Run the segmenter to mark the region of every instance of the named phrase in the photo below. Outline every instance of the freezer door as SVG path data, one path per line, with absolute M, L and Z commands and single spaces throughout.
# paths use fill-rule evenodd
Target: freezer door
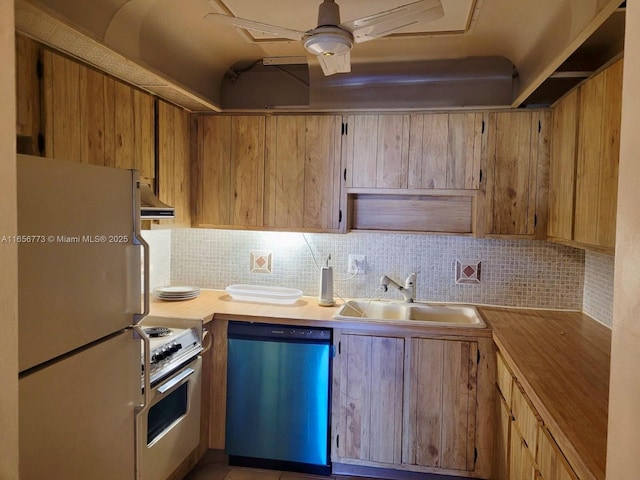
M 133 338 L 133 332 L 127 330 L 78 353 L 21 378 L 19 386 L 20 480 L 60 479 L 71 480 L 126 480 L 135 478 L 134 408 L 141 401 L 140 376 L 140 341 Z
M 43 158 L 18 155 L 18 191 L 19 313 L 19 370 L 23 371 L 131 325 L 134 313 L 140 311 L 141 277 L 140 245 L 134 244 L 133 234 L 137 220 L 135 172 L 59 161 Z

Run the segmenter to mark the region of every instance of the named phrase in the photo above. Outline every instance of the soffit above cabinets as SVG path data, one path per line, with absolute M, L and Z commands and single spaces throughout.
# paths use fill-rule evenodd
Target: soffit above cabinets
M 242 17 L 255 18 L 262 22 L 305 30 L 316 27 L 319 0 L 212 0 L 215 8 L 206 0 L 16 0 L 16 30 L 122 79 L 194 111 L 217 111 L 223 103 L 223 85 L 225 78 L 248 65 L 259 65 L 263 59 L 273 57 L 303 57 L 302 63 L 309 73 L 309 89 L 319 82 L 313 74 L 318 60 L 308 58 L 301 42 L 266 40 L 257 34 L 203 20 L 205 16 L 217 9 Z M 406 32 L 355 45 L 350 54 L 354 74 L 338 74 L 342 83 L 356 82 L 359 70 L 383 76 L 400 64 L 422 65 L 420 82 L 444 76 L 427 68 L 433 65 L 471 63 L 484 58 L 502 58 L 514 65 L 515 80 L 507 93 L 511 100 L 504 107 L 518 107 L 548 103 L 546 99 L 533 98 L 547 95 L 541 87 L 550 76 L 563 71 L 563 64 L 620 6 L 620 0 L 442 0 L 445 15 L 444 19 L 420 25 Z M 337 0 L 344 21 L 409 3 L 414 0 Z M 441 98 L 440 110 L 452 107 L 453 98 Z
M 236 17 L 248 19 L 301 31 L 307 31 L 317 27 L 317 2 L 305 2 L 298 0 L 263 0 L 259 2 L 252 0 L 212 0 L 211 5 L 216 6 L 219 13 L 230 14 Z M 404 28 L 390 37 L 410 35 L 414 36 L 440 34 L 465 33 L 469 29 L 477 0 L 441 0 L 445 15 L 440 19 L 428 22 L 420 22 Z M 364 17 L 395 8 L 411 2 L 408 0 L 337 0 L 340 10 L 340 17 L 342 22 Z M 246 30 L 246 38 L 255 43 L 281 41 L 290 41 L 259 32 Z

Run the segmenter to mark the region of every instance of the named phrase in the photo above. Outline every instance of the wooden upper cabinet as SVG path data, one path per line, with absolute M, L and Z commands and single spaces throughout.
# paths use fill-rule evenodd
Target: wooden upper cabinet
M 483 128 L 483 114 L 475 113 L 444 114 L 380 115 L 356 115 L 347 117 L 347 186 L 353 188 L 404 189 L 423 190 L 427 189 L 472 190 L 479 188 L 479 181 Z
M 482 148 L 483 115 L 479 113 L 470 113 L 444 114 L 416 114 L 410 116 L 409 155 L 408 189 L 478 189 Z
M 268 227 L 288 228 L 310 230 L 337 230 L 340 226 L 340 189 L 341 117 L 332 115 L 318 115 L 294 116 L 281 115 L 267 117 L 267 149 L 265 175 L 264 225 Z
M 407 438 L 405 444 L 404 463 L 440 468 L 450 470 L 473 471 L 475 467 L 477 364 L 478 347 L 476 342 L 453 341 L 413 338 L 411 342 L 410 359 L 411 363 L 408 375 L 409 401 Z
M 552 139 L 550 157 L 549 184 L 549 214 L 547 231 L 549 236 L 569 241 L 573 239 L 573 221 L 575 186 L 576 143 L 577 137 L 578 107 L 578 90 L 576 89 L 555 105 L 553 112 Z
M 338 431 L 339 439 L 338 454 L 340 458 L 396 465 L 401 463 L 403 412 L 403 379 L 404 339 L 398 338 L 357 335 L 341 335 L 340 407 Z
M 381 115 L 351 115 L 347 117 L 347 143 L 346 152 L 347 186 L 355 188 L 375 188 L 394 189 L 407 188 L 409 123 L 409 115 L 399 115 L 383 114 Z
M 223 226 L 252 227 L 263 226 L 263 200 L 265 153 L 265 116 L 202 116 L 197 119 L 197 142 L 198 148 L 197 161 L 195 223 L 201 226 Z
M 40 44 L 22 35 L 16 35 L 16 113 L 16 128 L 18 153 L 37 155 L 41 154 L 38 142 L 38 136 L 41 132 L 40 107 L 40 84 L 38 74 L 38 67 L 40 52 Z
M 574 229 L 574 240 L 579 243 L 613 249 L 615 245 L 615 228 L 620 137 L 623 61 L 621 60 L 585 83 L 580 88 L 580 118 L 578 130 L 576 181 L 576 195 Z
M 175 217 L 172 221 L 164 222 L 174 226 L 191 227 L 190 198 L 191 194 L 190 169 L 190 117 L 187 111 L 158 99 L 157 109 L 158 133 L 158 193 L 159 199 L 175 208 Z
M 72 60 L 45 49 L 42 54 L 43 65 L 45 143 L 45 156 L 65 160 L 119 168 L 134 168 L 139 170 L 142 177 L 155 178 L 155 142 L 153 97 Z
M 483 157 L 485 164 L 482 169 L 485 176 L 484 219 L 484 233 L 496 235 L 533 236 L 542 231 L 546 234 L 546 201 L 548 185 L 548 167 L 549 149 L 547 131 L 548 113 L 540 111 L 513 111 L 489 113 L 486 153 Z

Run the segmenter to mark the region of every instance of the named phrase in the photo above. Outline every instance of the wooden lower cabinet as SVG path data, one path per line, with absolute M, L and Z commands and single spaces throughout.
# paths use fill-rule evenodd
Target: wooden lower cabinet
M 531 403 L 518 380 L 513 376 L 502 355 L 498 352 L 496 361 L 497 367 L 496 384 L 497 388 L 496 403 L 496 420 L 494 424 L 494 445 L 493 480 L 576 480 L 577 478 L 549 431 Z M 504 400 L 508 396 L 510 401 Z
M 334 434 L 332 452 L 333 462 L 348 465 L 449 474 L 472 477 L 489 478 L 490 460 L 485 462 L 485 455 L 491 457 L 491 435 L 487 436 L 479 425 L 491 425 L 491 403 L 485 402 L 486 392 L 479 396 L 478 379 L 487 380 L 484 372 L 488 370 L 475 339 L 449 339 L 383 336 L 354 333 L 341 333 L 333 330 L 339 352 L 334 362 Z M 493 403 L 491 381 L 486 386 Z M 489 448 L 478 448 L 478 444 L 489 442 Z
M 410 342 L 410 362 L 408 374 L 408 408 L 404 463 L 452 470 L 473 471 L 475 459 L 475 429 L 477 370 L 477 343 L 473 342 L 417 338 L 412 338 Z
M 542 427 L 539 432 L 537 458 L 537 462 L 539 469 L 539 479 L 550 480 L 576 480 L 577 476 L 573 472 L 551 435 L 546 428 Z
M 509 462 L 511 413 L 510 408 L 498 390 L 496 397 L 496 409 L 495 424 L 494 447 L 493 473 L 492 480 L 509 480 Z
M 534 459 L 528 446 L 518 430 L 512 422 L 511 429 L 510 444 L 509 453 L 510 457 L 509 466 L 509 480 L 536 480 L 536 468 Z
M 401 461 L 404 340 L 399 338 L 353 335 L 342 335 L 340 349 L 341 361 L 340 394 L 341 405 L 338 449 L 339 457 L 384 464 L 398 465 Z

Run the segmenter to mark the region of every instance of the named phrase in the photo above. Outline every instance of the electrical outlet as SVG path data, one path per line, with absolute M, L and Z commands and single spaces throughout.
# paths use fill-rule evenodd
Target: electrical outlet
M 356 255 L 350 254 L 348 257 L 348 273 L 353 274 L 365 274 L 365 269 L 366 255 Z

